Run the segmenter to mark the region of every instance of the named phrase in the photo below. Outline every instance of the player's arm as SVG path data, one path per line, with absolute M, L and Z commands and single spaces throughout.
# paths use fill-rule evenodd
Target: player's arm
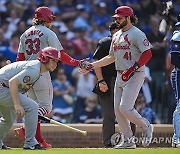
M 115 62 L 115 58 L 114 55 L 109 54 L 109 55 L 106 56 L 99 60 L 92 63 L 92 65 L 95 67 L 93 68 L 97 68 L 101 67 L 106 66 L 114 62 Z
M 91 63 L 89 61 L 88 63 L 88 58 L 80 60 L 75 59 L 70 56 L 63 50 L 61 50 L 61 56 L 60 61 L 68 65 L 75 66 L 77 66 L 83 69 L 88 70 L 90 71 L 92 68 L 93 67 Z
M 24 35 L 22 34 L 20 38 L 20 41 L 18 49 L 18 53 L 16 59 L 16 61 L 21 61 L 25 60 L 25 55 L 23 51 L 25 51 L 24 46 L 25 48 L 24 39 Z
M 69 55 L 63 50 L 61 50 L 61 57 L 60 61 L 63 63 L 73 66 L 78 66 L 79 62 L 79 60 L 73 58 Z
M 143 66 L 151 59 L 152 55 L 151 49 L 147 49 L 149 50 L 144 51 L 137 62 L 137 64 L 139 68 Z M 135 63 L 135 65 L 136 65 L 136 64 Z M 136 68 L 135 67 L 135 69 L 136 69 Z M 138 68 L 137 67 L 137 69 L 138 69 Z
M 48 45 L 57 49 L 61 51 L 61 56 L 60 60 L 61 62 L 66 64 L 69 65 L 74 66 L 78 66 L 82 68 L 89 69 L 89 70 L 91 69 L 90 65 L 91 66 L 87 61 L 86 59 L 82 60 L 78 60 L 73 58 L 66 53 L 63 48 L 57 36 L 54 32 L 52 32 L 49 34 L 48 41 Z
M 14 105 L 14 106 L 17 116 L 23 116 L 24 114 L 24 110 L 20 104 L 19 97 L 18 89 L 18 85 L 20 85 L 20 84 L 19 80 L 15 77 L 14 77 L 10 79 L 9 82 L 9 86 L 10 92 Z

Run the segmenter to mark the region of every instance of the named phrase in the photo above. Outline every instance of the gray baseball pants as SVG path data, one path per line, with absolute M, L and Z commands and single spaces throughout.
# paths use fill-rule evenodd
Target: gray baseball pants
M 37 140 L 35 138 L 36 129 L 38 120 L 38 104 L 34 101 L 31 99 L 20 93 L 19 92 L 19 97 L 20 103 L 23 108 L 25 112 L 25 125 L 26 129 L 25 134 L 25 140 L 24 147 L 29 147 L 38 144 Z M 2 141 L 9 131 L 16 119 L 16 114 L 14 109 L 14 105 L 10 94 L 9 88 L 4 87 L 0 85 L 0 115 L 2 116 L 0 122 L 0 147 L 2 147 L 3 143 Z
M 127 81 L 126 82 L 122 81 L 120 73 L 117 73 L 117 76 L 115 84 L 114 93 L 114 103 L 115 113 L 118 123 L 120 130 L 124 135 L 125 140 L 132 137 L 133 135 L 130 125 L 130 122 L 134 123 L 144 131 L 146 131 L 150 123 L 137 112 L 134 107 L 135 102 L 138 95 L 141 87 L 144 81 L 145 74 L 143 73 L 145 72 L 135 72 L 135 74 Z

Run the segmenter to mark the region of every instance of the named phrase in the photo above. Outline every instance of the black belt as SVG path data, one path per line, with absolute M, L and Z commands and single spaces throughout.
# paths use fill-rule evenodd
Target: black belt
M 0 83 L 1 86 L 8 88 L 4 83 Z

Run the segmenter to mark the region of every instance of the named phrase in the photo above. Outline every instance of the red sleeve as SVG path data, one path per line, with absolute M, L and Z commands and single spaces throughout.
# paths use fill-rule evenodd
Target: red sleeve
M 140 67 L 144 65 L 150 60 L 152 56 L 151 49 L 144 51 L 141 56 L 137 63 L 139 64 L 139 68 Z
M 77 60 L 73 58 L 66 53 L 65 52 L 64 50 L 61 50 L 61 57 L 60 61 L 63 63 L 73 66 L 77 66 L 79 64 L 79 60 Z
M 25 56 L 24 53 L 20 53 L 18 52 L 16 59 L 16 61 L 21 61 L 25 60 Z

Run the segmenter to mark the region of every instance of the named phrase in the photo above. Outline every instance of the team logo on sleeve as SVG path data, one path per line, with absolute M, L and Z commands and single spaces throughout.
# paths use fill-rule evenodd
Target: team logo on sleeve
M 149 42 L 147 39 L 144 39 L 143 43 L 145 46 L 149 46 L 150 43 Z
M 30 76 L 25 76 L 23 79 L 23 80 L 24 83 L 28 83 L 30 80 L 31 79 Z

